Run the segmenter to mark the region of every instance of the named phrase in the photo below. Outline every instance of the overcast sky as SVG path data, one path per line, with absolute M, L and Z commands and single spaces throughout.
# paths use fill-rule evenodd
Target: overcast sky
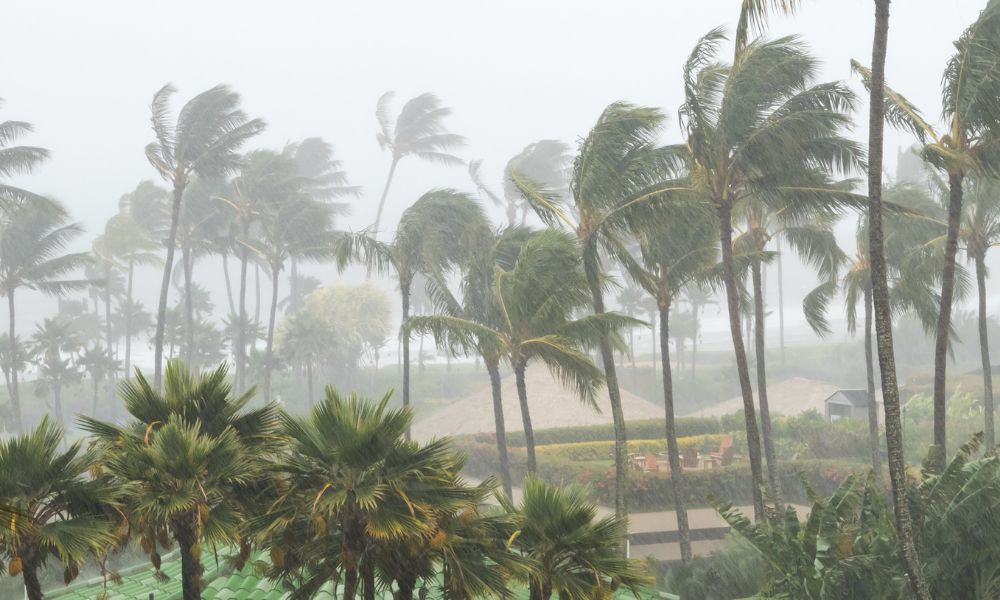
M 385 90 L 396 90 L 399 101 L 432 90 L 454 109 L 449 128 L 469 138 L 462 157 L 485 159 L 485 176 L 498 186 L 504 162 L 527 144 L 545 137 L 575 142 L 591 125 L 604 106 L 617 99 L 662 107 L 672 118 L 664 141 L 679 140 L 675 115 L 681 100 L 680 67 L 697 38 L 716 25 L 735 25 L 738 0 L 604 1 L 299 1 L 142 0 L 92 1 L 4 0 L 2 12 L 5 23 L 0 64 L 0 119 L 28 120 L 37 127 L 28 142 L 52 149 L 52 159 L 24 184 L 57 197 L 95 235 L 117 208 L 117 199 L 142 179 L 156 177 L 142 151 L 151 138 L 148 104 L 153 93 L 167 81 L 176 84 L 180 102 L 217 83 L 228 83 L 242 94 L 248 114 L 265 118 L 269 128 L 251 146 L 278 148 L 287 141 L 318 135 L 332 142 L 353 183 L 366 189 L 343 226 L 359 229 L 371 223 L 389 160 L 376 143 L 375 101 Z M 934 118 L 940 111 L 940 75 L 957 36 L 985 4 L 985 0 L 901 0 L 892 4 L 887 80 Z M 823 62 L 823 79 L 850 79 L 849 59 L 869 63 L 874 10 L 871 0 L 807 0 L 798 16 L 773 21 L 771 34 L 801 33 Z M 394 223 L 402 209 L 430 187 L 453 186 L 472 190 L 463 167 L 444 168 L 408 159 L 398 169 L 385 220 Z M 886 161 L 893 167 L 897 150 L 911 141 L 895 132 L 887 134 Z M 796 303 L 809 280 L 787 286 Z M 44 303 L 27 306 L 26 318 L 40 318 Z M 154 290 L 146 290 L 146 307 L 153 305 Z M 857 121 L 867 123 L 865 105 Z M 865 140 L 864 126 L 853 134 Z

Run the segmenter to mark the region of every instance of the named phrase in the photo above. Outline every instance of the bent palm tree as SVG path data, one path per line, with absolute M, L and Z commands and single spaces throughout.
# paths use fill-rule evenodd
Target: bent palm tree
M 69 222 L 61 206 L 49 201 L 44 206 L 32 203 L 19 206 L 0 215 L 0 292 L 8 298 L 10 352 L 13 357 L 19 355 L 16 327 L 15 295 L 17 290 L 24 288 L 58 296 L 72 290 L 85 288 L 92 281 L 81 279 L 69 279 L 65 277 L 91 263 L 88 253 L 61 253 L 83 231 L 79 225 Z M 15 429 L 22 432 L 22 419 L 18 383 L 18 370 L 10 369 L 11 402 Z
M 616 102 L 605 108 L 594 127 L 582 141 L 574 161 L 570 184 L 572 203 L 568 202 L 560 193 L 530 179 L 516 170 L 511 172 L 510 179 L 541 219 L 550 226 L 561 226 L 575 233 L 580 248 L 584 271 L 591 294 L 594 313 L 598 315 L 605 313 L 603 286 L 606 278 L 601 254 L 607 254 L 620 260 L 628 258 L 621 238 L 634 232 L 640 224 L 657 220 L 661 198 L 678 187 L 671 179 L 677 163 L 669 149 L 657 147 L 656 139 L 665 121 L 660 110 Z M 616 515 L 626 515 L 627 456 L 625 420 L 610 337 L 605 336 L 599 344 L 615 431 Z
M 432 93 L 425 93 L 415 97 L 406 102 L 394 122 L 390 116 L 390 105 L 395 95 L 391 90 L 380 97 L 377 104 L 376 115 L 380 128 L 377 139 L 381 148 L 391 153 L 391 162 L 385 185 L 378 206 L 375 221 L 371 228 L 372 236 L 377 239 L 380 233 L 380 224 L 385 204 L 396 168 L 402 159 L 409 155 L 446 165 L 459 165 L 464 161 L 448 152 L 465 144 L 465 139 L 460 135 L 448 133 L 442 120 L 451 114 L 451 109 L 442 105 L 440 99 Z
M 170 212 L 170 225 L 166 240 L 166 255 L 157 311 L 157 324 L 154 339 L 154 383 L 158 388 L 161 384 L 164 335 L 168 293 L 171 280 L 176 238 L 184 192 L 194 177 L 222 177 L 237 168 L 239 159 L 238 151 L 246 141 L 264 130 L 264 122 L 259 119 L 249 119 L 240 106 L 240 96 L 224 85 L 217 86 L 195 96 L 182 107 L 175 122 L 170 122 L 169 105 L 170 99 L 176 91 L 172 85 L 168 84 L 155 93 L 151 105 L 151 119 L 155 140 L 145 148 L 146 157 L 162 178 L 171 184 L 173 195 Z
M 446 271 L 461 264 L 473 255 L 473 251 L 488 233 L 487 221 L 481 207 L 468 195 L 449 189 L 428 191 L 405 211 L 391 243 L 379 242 L 375 236 L 377 232 L 364 232 L 339 236 L 335 249 L 338 268 L 342 271 L 353 261 L 361 261 L 371 270 L 396 276 L 401 296 L 401 323 L 403 375 L 403 406 L 410 407 L 410 383 L 409 336 L 402 329 L 409 318 L 412 284 L 417 275 Z
M 12 145 L 25 135 L 34 131 L 31 123 L 8 120 L 0 122 L 0 210 L 5 211 L 14 209 L 22 205 L 31 203 L 44 206 L 51 202 L 48 198 L 6 182 L 5 180 L 12 177 L 31 174 L 35 168 L 49 157 L 48 149 L 31 146 Z M 0 97 L 0 108 L 4 100 Z

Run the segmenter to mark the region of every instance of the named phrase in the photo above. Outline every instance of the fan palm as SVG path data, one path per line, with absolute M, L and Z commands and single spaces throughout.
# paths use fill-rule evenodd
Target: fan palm
M 381 148 L 391 153 L 391 162 L 385 185 L 378 206 L 375 220 L 370 230 L 374 239 L 379 237 L 382 214 L 396 168 L 402 159 L 411 155 L 433 162 L 446 165 L 458 165 L 464 162 L 450 153 L 451 149 L 463 146 L 465 141 L 462 136 L 448 132 L 442 120 L 451 114 L 451 109 L 442 105 L 440 99 L 432 93 L 426 93 L 416 96 L 405 103 L 394 122 L 390 116 L 391 104 L 396 94 L 390 91 L 380 97 L 377 104 L 376 115 L 380 129 L 376 137 Z
M 77 441 L 60 453 L 60 448 L 66 444 L 62 428 L 44 419 L 30 432 L 0 441 L 0 503 L 11 512 L 9 527 L 0 528 L 0 553 L 7 559 L 9 575 L 21 575 L 25 588 L 25 597 L 31 600 L 41 600 L 43 596 L 38 575 L 50 560 L 57 560 L 65 566 L 64 580 L 67 584 L 76 577 L 84 561 L 97 555 L 115 540 L 112 524 L 107 517 L 118 504 L 118 491 L 104 475 L 93 476 L 92 470 L 98 460 L 97 449 L 84 449 L 82 441 Z
M 978 326 L 981 361 L 983 373 L 983 404 L 985 417 L 984 430 L 984 442 L 987 449 L 991 449 L 996 445 L 995 430 L 995 408 L 992 385 L 992 369 L 989 351 L 988 320 L 986 305 L 986 280 L 987 274 L 986 257 L 990 248 L 1000 244 L 1000 186 L 992 179 L 978 177 L 971 181 L 971 202 L 966 203 L 960 234 L 968 259 L 974 264 L 978 296 Z
M 12 356 L 18 356 L 20 352 L 17 346 L 15 300 L 16 291 L 23 288 L 59 296 L 71 290 L 84 288 L 91 282 L 81 279 L 67 279 L 67 275 L 89 264 L 90 256 L 86 253 L 63 253 L 64 249 L 83 231 L 79 225 L 70 223 L 62 207 L 50 201 L 44 205 L 28 203 L 4 212 L 0 217 L 0 292 L 8 298 L 10 352 Z M 17 370 L 10 370 L 11 403 L 15 430 L 22 431 L 22 423 Z
M 659 110 L 617 102 L 605 108 L 594 127 L 582 141 L 574 161 L 570 183 L 572 202 L 568 203 L 562 194 L 530 179 L 516 170 L 511 172 L 510 179 L 542 220 L 550 226 L 563 226 L 576 233 L 595 314 L 600 315 L 605 312 L 603 288 L 605 281 L 602 253 L 607 253 L 621 260 L 628 255 L 622 244 L 622 236 L 632 233 L 639 224 L 656 220 L 661 197 L 679 187 L 672 179 L 676 164 L 670 149 L 657 147 L 655 142 L 665 119 Z M 606 336 L 599 344 L 615 432 L 616 514 L 623 517 L 627 511 L 624 497 L 627 475 L 626 429 L 611 340 Z
M 937 448 L 936 461 L 940 469 L 944 467 L 946 436 L 945 418 L 946 372 L 955 282 L 956 261 L 963 210 L 963 183 L 967 176 L 978 174 L 993 176 L 1000 174 L 1000 108 L 997 103 L 1000 92 L 1000 1 L 991 0 L 974 23 L 967 28 L 955 45 L 956 51 L 947 64 L 942 80 L 942 115 L 947 128 L 939 130 L 925 120 L 919 110 L 902 95 L 886 87 L 884 112 L 887 122 L 916 136 L 923 145 L 921 153 L 924 160 L 948 177 L 949 193 L 946 242 L 940 305 L 935 335 L 934 403 L 934 443 Z M 871 85 L 872 73 L 854 61 L 853 65 L 867 85 Z
M 49 153 L 47 149 L 32 146 L 12 145 L 25 135 L 34 131 L 32 124 L 22 121 L 7 120 L 0 122 L 0 210 L 11 210 L 25 204 L 47 205 L 51 200 L 38 194 L 10 184 L 3 180 L 20 175 L 27 175 L 33 172 L 37 166 L 49 158 Z M 0 97 L 0 108 L 4 100 Z
M 391 243 L 381 242 L 374 237 L 376 232 L 345 234 L 339 237 L 336 244 L 336 256 L 338 267 L 341 271 L 351 262 L 357 260 L 380 273 L 395 275 L 401 295 L 401 326 L 405 325 L 410 316 L 410 300 L 414 278 L 419 274 L 443 272 L 460 265 L 469 258 L 488 232 L 487 220 L 481 208 L 469 195 L 449 189 L 428 191 L 404 212 Z M 403 406 L 410 407 L 410 361 L 409 336 L 404 331 L 402 335 L 403 389 Z
M 722 255 L 722 272 L 745 415 L 750 465 L 753 476 L 755 516 L 761 517 L 764 503 L 758 487 L 763 481 L 760 454 L 760 442 L 745 347 L 740 329 L 740 301 L 733 256 L 733 215 L 759 204 L 783 211 L 786 222 L 801 223 L 820 206 L 830 210 L 839 204 L 856 202 L 856 198 L 831 179 L 828 172 L 860 167 L 860 149 L 840 134 L 850 125 L 849 113 L 856 99 L 847 87 L 840 83 L 813 84 L 818 64 L 798 38 L 756 39 L 739 49 L 732 66 L 717 60 L 718 48 L 726 35 L 717 28 L 698 41 L 684 68 L 685 102 L 680 111 L 687 144 L 677 151 L 688 162 L 690 191 L 717 211 Z
M 665 432 L 682 561 L 687 564 L 692 558 L 688 521 L 683 499 L 683 477 L 675 423 L 674 397 L 669 345 L 671 308 L 686 288 L 696 285 L 705 279 L 710 268 L 715 264 L 718 253 L 718 241 L 712 214 L 701 205 L 676 209 L 677 214 L 663 226 L 656 226 L 640 233 L 639 240 L 640 259 L 628 274 L 656 301 L 659 315 L 659 337 L 665 411 Z
M 278 573 L 296 580 L 299 593 L 306 597 L 332 578 L 343 582 L 342 598 L 353 600 L 360 586 L 368 599 L 375 596 L 376 547 L 417 536 L 427 539 L 435 534 L 434 517 L 453 488 L 455 468 L 460 464 L 442 439 L 423 446 L 404 440 L 414 415 L 409 407 L 389 409 L 389 395 L 374 403 L 352 394 L 343 396 L 328 386 L 325 398 L 305 417 L 282 416 L 282 429 L 290 447 L 276 468 L 286 475 L 277 500 L 266 514 L 255 521 Z M 460 495 L 452 495 L 451 501 L 461 500 Z
M 177 234 L 184 191 L 194 178 L 223 176 L 235 170 L 239 163 L 238 151 L 246 141 L 263 130 L 264 122 L 258 119 L 249 119 L 241 108 L 239 94 L 221 84 L 195 96 L 182 107 L 175 122 L 171 122 L 169 103 L 176 90 L 172 85 L 168 84 L 155 93 L 151 104 L 152 124 L 155 140 L 146 147 L 146 157 L 162 178 L 172 184 L 172 196 L 169 231 L 166 240 L 166 256 L 157 312 L 157 326 L 154 338 L 154 382 L 158 388 L 161 383 L 165 316 Z
M 627 531 L 626 519 L 612 515 L 597 520 L 597 507 L 589 501 L 587 490 L 576 485 L 561 487 L 550 485 L 531 475 L 524 481 L 523 500 L 516 507 L 509 499 L 501 498 L 501 504 L 513 517 L 518 528 L 511 546 L 534 563 L 534 572 L 529 577 L 530 600 L 547 600 L 554 594 L 564 600 L 580 600 L 610 597 L 614 590 L 624 586 L 638 596 L 640 588 L 648 584 L 649 579 L 641 565 L 623 557 L 622 549 Z
M 875 0 L 875 22 L 872 49 L 871 75 L 869 79 L 869 126 L 867 179 L 870 281 L 872 286 L 872 304 L 875 323 L 885 420 L 887 455 L 900 555 L 911 587 L 919 600 L 930 600 L 931 596 L 913 538 L 912 519 L 906 497 L 906 467 L 903 452 L 903 435 L 900 414 L 900 402 L 892 337 L 892 320 L 887 274 L 883 226 L 882 183 L 884 129 L 886 113 L 885 62 L 887 50 L 890 0 Z
M 154 566 L 159 568 L 158 544 L 164 548 L 171 539 L 179 545 L 182 567 L 183 600 L 195 600 L 201 597 L 201 544 L 214 548 L 220 545 L 238 545 L 245 542 L 243 527 L 247 511 L 263 487 L 262 457 L 276 452 L 277 409 L 272 403 L 254 410 L 246 409 L 254 391 L 233 398 L 224 365 L 205 375 L 192 374 L 180 361 L 168 362 L 162 394 L 140 374 L 122 383 L 121 394 L 132 420 L 121 426 L 81 416 L 81 427 L 95 436 L 103 450 L 102 467 L 123 485 L 130 486 L 126 509 L 132 528 L 139 534 L 143 550 L 148 553 Z
M 600 371 L 580 348 L 593 344 L 606 333 L 616 334 L 621 329 L 637 322 L 613 312 L 573 319 L 572 313 L 588 305 L 589 291 L 581 266 L 580 252 L 572 235 L 557 230 L 547 229 L 535 234 L 525 242 L 509 272 L 497 268 L 491 300 L 497 303 L 502 319 L 497 326 L 451 316 L 418 316 L 410 318 L 404 328 L 404 337 L 411 331 L 432 332 L 439 344 L 471 348 L 481 344 L 493 348 L 513 368 L 520 405 L 526 443 L 528 473 L 535 473 L 537 466 L 525 377 L 528 363 L 540 359 L 566 386 L 574 389 L 584 403 L 595 406 L 595 395 L 603 380 Z

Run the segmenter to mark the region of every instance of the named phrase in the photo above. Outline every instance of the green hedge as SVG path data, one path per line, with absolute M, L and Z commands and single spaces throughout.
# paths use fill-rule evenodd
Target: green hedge
M 539 460 L 545 460 L 554 457 L 574 461 L 588 461 L 611 460 L 614 447 L 614 441 L 596 441 L 592 442 L 578 442 L 537 446 L 536 450 Z M 728 434 L 720 433 L 709 434 L 680 437 L 677 443 L 682 450 L 690 446 L 702 453 L 718 450 L 721 443 Z M 643 453 L 648 452 L 657 453 L 666 452 L 666 440 L 662 438 L 652 439 L 629 439 L 627 444 L 629 453 Z
M 614 441 L 613 424 L 585 426 L 535 430 L 535 442 L 537 446 L 578 442 L 603 441 Z M 709 434 L 723 433 L 733 430 L 725 428 L 723 422 L 713 417 L 681 417 L 676 420 L 677 436 L 682 437 Z M 647 419 L 627 422 L 628 439 L 656 439 L 665 437 L 665 423 L 663 419 Z M 508 446 L 525 446 L 523 432 L 507 432 Z M 495 434 L 486 433 L 460 437 L 469 437 L 478 442 L 485 443 L 495 443 Z

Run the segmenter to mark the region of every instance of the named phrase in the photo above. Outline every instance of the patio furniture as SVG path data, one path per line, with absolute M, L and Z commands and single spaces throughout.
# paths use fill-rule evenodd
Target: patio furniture
M 692 447 L 687 447 L 683 449 L 681 458 L 682 466 L 688 469 L 697 469 L 701 467 L 699 454 L 696 448 Z
M 709 459 L 713 467 L 720 466 L 728 466 L 733 463 L 735 452 L 733 445 L 733 440 L 731 436 L 728 436 L 723 439 L 717 452 L 710 452 Z

